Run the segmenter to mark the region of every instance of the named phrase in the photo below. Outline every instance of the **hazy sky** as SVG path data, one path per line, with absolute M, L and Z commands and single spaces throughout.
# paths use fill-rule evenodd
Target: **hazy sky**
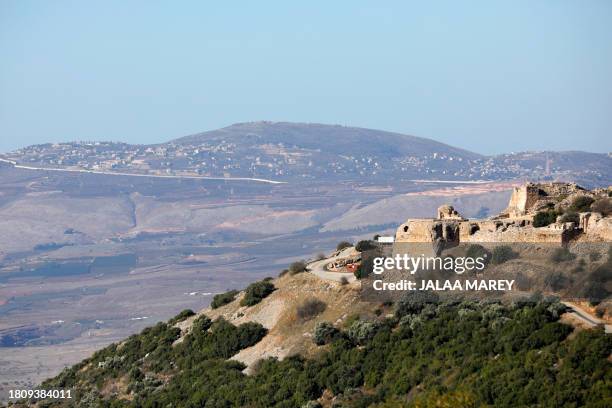
M 488 1 L 409 2 L 309 1 L 300 3 L 284 1 L 193 1 L 0 1 L 0 6 L 0 152 L 35 143 L 72 140 L 117 140 L 135 143 L 153 143 L 238 122 L 261 120 L 313 122 L 350 125 L 395 131 L 430 138 L 482 153 L 540 149 L 612 151 L 612 1 Z

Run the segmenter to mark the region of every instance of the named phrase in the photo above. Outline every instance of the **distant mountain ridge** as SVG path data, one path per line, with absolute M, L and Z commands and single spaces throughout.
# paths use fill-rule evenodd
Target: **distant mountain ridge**
M 524 179 L 576 181 L 589 187 L 612 184 L 612 158 L 607 154 L 580 152 L 526 152 L 486 156 L 429 139 L 385 131 L 335 125 L 263 121 L 236 124 L 226 127 L 183 137 L 159 144 L 142 145 L 108 142 L 79 142 L 36 145 L 14 151 L 0 157 L 17 163 L 43 167 L 54 167 L 160 175 L 195 175 L 215 177 L 247 177 L 286 181 L 356 181 L 372 183 L 391 183 L 404 180 L 437 180 L 460 181 Z
M 436 152 L 471 159 L 483 158 L 483 155 L 425 138 L 385 131 L 364 128 L 312 123 L 274 122 L 261 121 L 238 123 L 219 129 L 182 137 L 170 142 L 181 144 L 198 144 L 204 142 L 221 140 L 281 144 L 309 149 L 334 152 L 356 153 L 362 151 L 369 154 L 376 155 L 400 156 L 407 155 L 424 155 Z

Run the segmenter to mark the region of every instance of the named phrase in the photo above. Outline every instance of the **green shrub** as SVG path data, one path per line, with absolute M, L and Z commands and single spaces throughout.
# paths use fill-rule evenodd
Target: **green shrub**
M 369 240 L 360 240 L 355 247 L 356 250 L 360 252 L 376 249 L 377 247 L 375 243 Z
M 423 317 L 419 314 L 409 314 L 404 316 L 399 320 L 399 324 L 402 326 L 408 327 L 413 331 L 417 330 L 419 326 L 423 325 Z
M 439 298 L 436 293 L 428 291 L 416 291 L 405 293 L 399 301 L 398 301 L 395 314 L 399 318 L 406 315 L 420 313 L 425 306 L 429 304 L 435 304 L 439 302 Z
M 343 325 L 345 327 L 343 328 L 348 328 L 352 326 L 353 323 L 357 321 L 361 318 L 359 314 L 357 313 L 353 313 L 347 317 Z
M 579 196 L 574 199 L 569 207 L 569 210 L 575 212 L 586 212 L 590 210 L 590 207 L 594 200 L 592 197 L 588 196 Z
M 486 265 L 491 259 L 491 252 L 481 245 L 477 244 L 470 244 L 467 248 L 466 253 L 466 257 L 472 258 L 474 259 L 479 258 L 483 258 Z
M 597 212 L 602 214 L 603 216 L 607 216 L 611 214 L 612 214 L 612 199 L 608 198 L 603 198 L 596 201 L 591 205 L 591 209 L 593 212 Z
M 497 246 L 493 249 L 491 259 L 491 263 L 497 265 L 502 264 L 512 259 L 518 258 L 519 254 L 513 251 L 511 247 L 506 245 Z
M 560 221 L 563 223 L 572 222 L 576 224 L 580 223 L 579 222 L 579 214 L 573 211 L 569 211 L 564 214 L 561 217 Z
M 129 372 L 128 375 L 129 379 L 135 381 L 139 381 L 143 380 L 145 376 L 144 375 L 142 371 L 137 367 L 133 367 Z
M 289 267 L 289 272 L 292 276 L 293 275 L 307 271 L 307 266 L 305 262 L 303 261 L 297 261 L 292 263 Z
M 275 286 L 271 282 L 267 281 L 260 281 L 249 285 L 246 289 L 245 294 L 243 298 L 240 303 L 241 306 L 252 306 L 258 303 L 270 294 L 275 290 Z
M 347 241 L 341 241 L 341 242 L 337 244 L 336 249 L 338 251 L 342 250 L 346 248 L 354 246 L 353 245 L 353 244 Z
M 192 325 L 192 332 L 195 333 L 202 333 L 207 331 L 211 326 L 213 322 L 212 321 L 209 317 L 205 315 L 201 315 L 201 316 L 194 320 L 194 321 Z
M 358 280 L 363 279 L 367 277 L 371 274 L 372 274 L 374 265 L 373 264 L 373 257 L 363 258 L 358 268 L 355 270 L 354 275 Z
M 230 290 L 230 291 L 220 294 L 215 295 L 211 303 L 211 309 L 215 309 L 232 302 L 235 298 L 239 291 L 235 290 Z
M 556 248 L 553 252 L 550 257 L 550 260 L 555 263 L 570 261 L 576 258 L 576 255 L 572 253 L 566 248 Z
M 548 275 L 544 278 L 544 284 L 553 291 L 558 291 L 566 287 L 568 283 L 568 279 L 561 272 L 555 272 L 557 273 L 552 273 Z
M 213 322 L 208 333 L 204 336 L 200 338 L 197 346 L 204 352 L 201 357 L 210 358 L 229 358 L 241 349 L 252 346 L 258 342 L 267 334 L 267 330 L 260 323 L 249 322 L 236 326 L 228 322 L 224 318 L 219 318 Z
M 319 322 L 315 327 L 313 335 L 313 340 L 316 345 L 322 345 L 327 344 L 333 341 L 340 336 L 340 331 L 336 328 L 329 322 Z
M 326 304 L 319 299 L 311 298 L 313 299 L 308 299 L 298 306 L 296 312 L 298 318 L 302 320 L 309 320 L 323 312 L 326 308 Z
M 173 325 L 186 319 L 196 314 L 195 313 L 194 311 L 190 309 L 186 309 L 182 311 L 179 314 L 172 318 L 168 321 L 168 325 Z
M 376 332 L 380 325 L 376 321 L 359 320 L 354 322 L 348 330 L 347 335 L 352 342 L 359 345 L 362 345 L 373 338 Z
M 558 215 L 556 211 L 552 210 L 546 211 L 540 211 L 535 214 L 533 221 L 533 226 L 537 228 L 547 226 L 553 223 L 555 223 L 557 215 Z
M 588 281 L 582 285 L 578 291 L 577 296 L 580 298 L 586 299 L 592 305 L 598 305 L 602 300 L 607 298 L 611 294 L 598 282 L 592 281 Z

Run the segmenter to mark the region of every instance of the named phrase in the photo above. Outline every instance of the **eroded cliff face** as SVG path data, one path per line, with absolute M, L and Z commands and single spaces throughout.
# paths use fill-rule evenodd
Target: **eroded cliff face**
M 530 183 L 514 189 L 507 209 L 497 216 L 486 220 L 469 220 L 464 218 L 450 205 L 441 206 L 437 212 L 437 218 L 429 219 L 409 219 L 397 228 L 395 242 L 430 242 L 443 241 L 453 243 L 481 243 L 485 242 L 516 243 L 542 243 L 561 244 L 574 240 L 586 242 L 599 242 L 612 241 L 612 217 L 608 214 L 592 211 L 577 213 L 572 221 L 565 220 L 561 217 L 557 217 L 556 221 L 542 227 L 534 227 L 534 216 L 541 211 L 554 211 L 558 214 L 568 211 L 574 201 L 581 196 L 589 197 L 593 202 L 600 200 L 610 200 L 609 195 L 611 188 L 589 191 L 572 183 Z

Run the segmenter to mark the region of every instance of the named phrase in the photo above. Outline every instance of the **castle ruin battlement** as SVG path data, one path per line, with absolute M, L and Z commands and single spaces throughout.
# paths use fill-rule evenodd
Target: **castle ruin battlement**
M 564 244 L 572 240 L 595 241 L 612 241 L 612 217 L 605 217 L 598 213 L 589 212 L 579 213 L 579 222 L 564 222 L 560 220 L 544 227 L 533 227 L 534 215 L 539 211 L 552 208 L 580 195 L 589 195 L 594 196 L 598 193 L 591 192 L 572 183 L 530 183 L 514 188 L 507 209 L 497 216 L 483 220 L 470 220 L 461 216 L 451 205 L 445 205 L 438 208 L 437 218 L 427 219 L 409 219 L 398 227 L 394 242 L 421 243 L 443 241 L 450 243 L 539 243 Z

